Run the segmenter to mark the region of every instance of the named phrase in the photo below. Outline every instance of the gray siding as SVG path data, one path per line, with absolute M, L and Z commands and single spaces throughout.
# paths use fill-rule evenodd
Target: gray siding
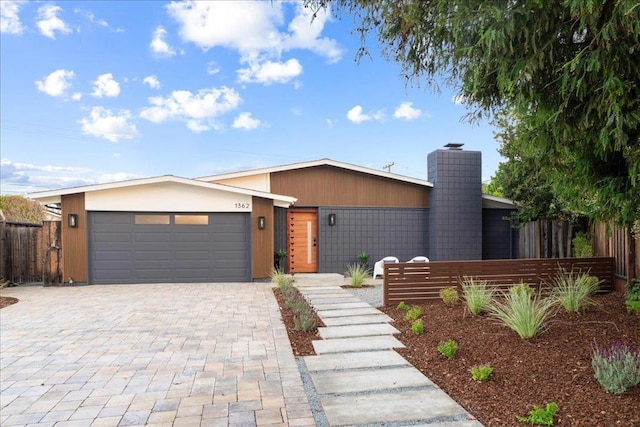
M 209 225 L 175 225 L 171 213 L 171 225 L 134 225 L 134 212 L 89 212 L 89 273 L 90 283 L 101 284 L 128 283 L 203 282 L 238 282 L 251 280 L 250 213 L 209 213 Z
M 386 256 L 393 256 L 398 257 L 400 261 L 407 261 L 416 256 L 429 256 L 428 249 L 428 216 L 429 209 L 413 208 L 366 208 L 320 207 L 318 211 L 319 245 L 319 259 L 318 272 L 323 273 L 335 272 L 340 273 L 345 273 L 348 264 L 356 262 L 358 253 L 367 252 L 370 256 L 369 265 L 371 269 L 376 261 Z M 332 213 L 336 214 L 336 226 L 329 226 L 327 216 Z
M 518 230 L 511 227 L 511 221 L 508 219 L 511 213 L 515 211 L 511 209 L 483 209 L 483 232 L 482 236 L 483 242 L 483 259 L 514 259 L 518 258 Z

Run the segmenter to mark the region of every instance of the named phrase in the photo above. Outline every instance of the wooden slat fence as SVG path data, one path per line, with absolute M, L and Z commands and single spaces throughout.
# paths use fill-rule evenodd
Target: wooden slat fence
M 439 298 L 440 290 L 447 287 L 457 287 L 461 293 L 459 281 L 465 276 L 488 281 L 491 286 L 504 291 L 514 284 L 524 282 L 535 288 L 551 281 L 560 268 L 577 273 L 586 273 L 598 277 L 601 281 L 600 288 L 603 292 L 613 290 L 614 282 L 614 258 L 610 257 L 598 258 L 527 259 L 510 260 L 446 261 L 423 263 L 392 263 L 384 265 L 384 278 L 383 299 L 384 305 L 394 305 L 400 302 L 417 302 Z

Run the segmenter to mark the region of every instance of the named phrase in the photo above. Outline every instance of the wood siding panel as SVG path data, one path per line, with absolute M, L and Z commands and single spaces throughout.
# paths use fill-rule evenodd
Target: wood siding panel
M 88 280 L 87 251 L 87 215 L 85 209 L 85 204 L 84 193 L 79 193 L 75 194 L 62 196 L 61 202 L 62 206 L 62 256 L 63 274 L 62 278 L 63 282 L 68 282 L 71 277 L 76 282 L 85 282 Z M 78 228 L 72 228 L 68 226 L 68 214 L 78 214 Z
M 253 197 L 253 205 L 251 222 L 252 240 L 252 272 L 253 278 L 264 278 L 269 277 L 273 266 L 274 258 L 274 209 L 272 200 L 258 197 Z M 265 216 L 265 228 L 261 230 L 258 227 L 258 217 Z
M 361 172 L 351 171 L 331 166 L 319 166 L 300 169 L 271 173 L 271 192 L 291 196 L 298 198 L 295 206 L 338 206 L 387 207 L 419 207 L 424 208 L 429 206 L 429 187 L 370 175 Z

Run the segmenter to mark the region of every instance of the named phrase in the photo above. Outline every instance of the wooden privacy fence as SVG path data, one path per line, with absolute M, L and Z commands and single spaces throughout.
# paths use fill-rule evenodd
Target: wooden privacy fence
M 22 223 L 0 222 L 0 277 L 15 284 L 30 283 L 43 283 L 47 285 L 61 283 L 62 276 L 61 267 L 61 226 L 59 221 L 46 221 L 41 224 L 28 224 Z
M 439 299 L 439 290 L 449 287 L 456 287 L 461 291 L 459 280 L 465 276 L 488 281 L 491 287 L 503 290 L 508 289 L 511 285 L 523 282 L 537 288 L 553 279 L 560 268 L 577 273 L 587 273 L 597 277 L 602 281 L 599 288 L 603 291 L 612 291 L 614 284 L 614 258 L 610 257 L 594 258 L 530 259 L 466 261 L 446 261 L 423 263 L 390 263 L 384 265 L 384 278 L 383 299 L 384 305 L 394 305 L 401 301 L 410 302 L 419 302 L 432 299 Z

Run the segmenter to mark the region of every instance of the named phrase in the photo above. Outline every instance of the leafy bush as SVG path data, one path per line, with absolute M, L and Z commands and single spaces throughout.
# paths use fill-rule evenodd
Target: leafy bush
M 358 263 L 363 266 L 366 267 L 368 263 L 370 257 L 368 253 L 364 252 L 362 252 L 357 255 Z
M 352 264 L 348 266 L 347 275 L 350 279 L 351 286 L 356 287 L 361 287 L 364 283 L 366 279 L 370 277 L 370 273 L 368 269 L 365 265 L 357 264 Z
M 558 410 L 558 404 L 555 402 L 549 402 L 544 409 L 534 405 L 533 409 L 529 411 L 529 416 L 525 417 L 517 416 L 518 421 L 525 422 L 536 425 L 553 426 L 554 422 L 553 419 Z
M 304 332 L 308 332 L 316 328 L 315 315 L 311 307 L 307 305 L 305 308 L 300 309 L 295 313 L 294 318 L 294 326 L 295 330 Z
M 525 339 L 533 337 L 544 331 L 547 321 L 553 314 L 552 308 L 555 304 L 554 300 L 550 298 L 543 299 L 539 293 L 535 294 L 529 294 L 526 292 L 508 292 L 502 294 L 503 298 L 503 302 L 495 302 L 488 306 L 488 310 L 491 315 L 495 317 L 517 333 L 520 337 Z
M 587 305 L 596 305 L 596 303 L 591 297 L 599 288 L 599 278 L 585 274 L 576 274 L 572 271 L 567 273 L 564 269 L 560 269 L 555 278 L 552 287 L 552 293 L 551 297 L 563 307 L 568 312 L 580 313 Z
M 6 221 L 13 222 L 18 222 L 39 224 L 45 219 L 45 208 L 38 202 L 19 195 L 0 195 L 0 207 L 5 217 Z
M 411 330 L 415 333 L 418 334 L 422 334 L 424 331 L 424 327 L 423 323 L 421 319 L 416 319 L 418 320 L 414 320 L 411 326 Z
M 420 307 L 415 306 L 410 308 L 407 312 L 405 316 L 405 320 L 412 321 L 414 321 L 420 318 L 422 314 L 422 311 Z
M 398 304 L 397 309 L 400 310 L 406 311 L 410 310 L 411 307 L 403 301 L 402 301 Z
M 474 381 L 479 381 L 481 382 L 486 380 L 492 375 L 493 369 L 488 363 L 483 365 L 475 366 L 470 369 L 471 374 Z
M 437 347 L 437 349 L 441 354 L 449 359 L 453 358 L 456 354 L 458 349 L 458 345 L 456 341 L 452 339 L 448 339 L 450 340 L 440 342 Z
M 533 294 L 533 290 L 528 284 L 521 282 L 522 283 L 513 286 L 509 288 L 509 292 L 512 293 L 524 293 L 528 295 L 532 295 Z
M 633 283 L 626 292 L 625 297 L 625 305 L 629 313 L 640 315 L 640 279 L 635 279 Z
M 584 233 L 577 233 L 572 241 L 574 252 L 574 256 L 578 258 L 593 257 L 593 249 L 591 245 L 591 241 L 589 235 Z
M 448 287 L 440 290 L 439 295 L 443 302 L 448 305 L 452 305 L 456 304 L 459 300 L 458 290 L 454 287 Z
M 485 311 L 487 307 L 493 298 L 494 290 L 488 287 L 488 282 L 483 280 L 477 280 L 471 277 L 464 277 L 461 283 L 464 298 L 468 311 L 473 315 L 477 315 Z
M 633 387 L 640 384 L 640 356 L 638 352 L 632 349 L 628 344 L 620 342 L 614 342 L 610 348 L 606 349 L 604 348 L 594 347 L 591 364 L 594 370 L 596 380 L 602 385 L 606 392 L 614 394 L 620 394 Z

